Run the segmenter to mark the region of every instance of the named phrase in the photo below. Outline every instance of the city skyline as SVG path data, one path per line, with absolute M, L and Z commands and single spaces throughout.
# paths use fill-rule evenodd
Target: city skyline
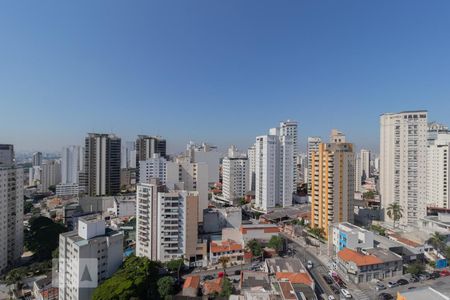
M 419 1 L 378 1 L 369 5 L 352 1 L 337 4 L 330 0 L 317 3 L 303 1 L 276 3 L 267 1 L 187 2 L 135 2 L 131 5 L 118 2 L 85 2 L 78 5 L 41 1 L 32 4 L 0 3 L 0 33 L 4 47 L 0 49 L 3 62 L 0 72 L 0 102 L 7 111 L 0 120 L 0 140 L 16 145 L 16 150 L 60 151 L 63 146 L 81 143 L 87 132 L 115 133 L 125 141 L 133 141 L 138 134 L 160 135 L 166 137 L 170 153 L 181 151 L 189 140 L 217 144 L 224 152 L 231 143 L 242 149 L 252 145 L 254 137 L 264 133 L 266 128 L 283 120 L 292 119 L 299 122 L 299 147 L 304 150 L 307 136 L 321 136 L 325 139 L 332 128 L 342 130 L 355 145 L 356 149 L 367 148 L 377 152 L 379 139 L 379 115 L 388 112 L 427 109 L 431 120 L 448 124 L 450 64 L 449 47 L 446 30 L 450 25 L 446 12 L 450 6 L 447 2 L 424 3 Z

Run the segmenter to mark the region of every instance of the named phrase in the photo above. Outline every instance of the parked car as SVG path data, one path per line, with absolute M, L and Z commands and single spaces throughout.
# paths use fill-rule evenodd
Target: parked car
M 450 271 L 449 271 L 445 269 L 441 271 L 440 272 L 440 276 L 443 277 L 450 276 Z
M 340 291 L 343 296 L 347 299 L 353 298 L 352 297 L 352 296 L 349 292 L 349 291 L 345 289 L 341 289 Z
M 385 293 L 381 293 L 378 295 L 378 299 L 381 300 L 392 300 L 394 298 L 391 294 Z
M 313 268 L 313 264 L 311 260 L 308 260 L 307 263 L 307 267 L 308 269 L 312 269 Z
M 398 286 L 397 282 L 389 281 L 387 284 L 388 287 L 391 288 Z
M 397 284 L 400 285 L 407 285 L 409 283 L 408 280 L 404 279 L 399 279 L 398 281 L 397 279 Z
M 440 277 L 440 272 L 436 271 L 432 272 L 430 275 L 430 279 L 436 279 Z
M 335 300 L 335 297 L 333 295 L 329 295 L 328 298 L 328 300 Z
M 377 291 L 385 290 L 386 288 L 386 287 L 383 283 L 379 282 L 375 285 L 377 286 L 375 287 Z
M 424 273 L 420 275 L 419 278 L 421 281 L 427 280 L 430 279 L 430 274 L 426 273 Z
M 415 275 L 412 275 L 410 280 L 410 284 L 411 283 L 419 282 L 420 278 L 419 280 L 419 276 Z

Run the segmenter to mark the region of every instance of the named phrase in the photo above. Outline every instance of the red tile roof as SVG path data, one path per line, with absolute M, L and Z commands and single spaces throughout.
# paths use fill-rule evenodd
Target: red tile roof
M 285 280 L 289 281 L 293 284 L 305 284 L 309 286 L 312 286 L 313 282 L 313 280 L 309 274 L 301 272 L 302 273 L 288 272 L 277 272 L 275 275 L 276 279 L 279 281 Z
M 198 289 L 200 285 L 200 277 L 197 275 L 193 275 L 195 276 L 188 276 L 185 281 L 183 287 L 183 289 L 190 288 Z
M 354 262 L 357 266 L 363 266 L 379 264 L 383 263 L 383 260 L 373 255 L 366 255 L 362 253 L 346 248 L 344 248 L 344 249 L 338 252 L 338 257 L 345 261 L 350 261 Z
M 220 277 L 212 280 L 206 281 L 205 282 L 203 286 L 203 292 L 206 296 L 207 295 L 215 293 L 220 293 L 222 289 L 222 285 L 223 277 Z
M 226 252 L 231 251 L 239 251 L 243 250 L 243 246 L 240 244 L 232 240 L 224 240 L 226 241 L 218 242 L 211 242 L 211 252 L 216 253 Z

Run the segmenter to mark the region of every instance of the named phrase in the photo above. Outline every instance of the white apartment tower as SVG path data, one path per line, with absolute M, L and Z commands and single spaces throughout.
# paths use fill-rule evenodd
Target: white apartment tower
M 361 192 L 362 190 L 362 177 L 363 173 L 362 168 L 362 161 L 360 156 L 359 155 L 355 155 L 355 192 Z
M 80 146 L 73 145 L 71 146 L 65 147 L 62 149 L 61 168 L 61 184 L 72 184 L 79 183 L 79 172 L 83 170 L 84 164 L 84 148 Z
M 268 135 L 261 136 L 257 137 L 255 145 L 256 149 L 256 172 L 255 205 L 257 209 L 265 211 L 278 205 L 284 207 L 292 206 L 293 182 L 294 170 L 293 172 L 295 162 L 293 154 L 294 150 L 292 135 L 282 135 L 279 128 L 272 128 Z
M 447 129 L 437 132 L 434 130 L 436 125 L 435 123 L 429 124 L 429 136 L 427 150 L 427 195 L 426 197 L 428 206 L 443 208 L 450 208 L 449 184 L 450 168 L 449 162 L 450 148 L 450 134 Z
M 0 273 L 2 273 L 8 268 L 12 266 L 19 261 L 23 250 L 23 193 L 24 189 L 23 184 L 23 169 L 15 166 L 14 161 L 13 145 L 5 145 L 1 144 L 0 149 L 4 149 L 8 148 L 10 152 L 8 155 L 4 153 L 0 167 L 0 239 Z
M 366 179 L 370 177 L 371 173 L 370 169 L 371 155 L 370 151 L 365 149 L 361 149 L 360 153 L 361 165 L 361 171 L 362 177 Z
M 41 169 L 40 176 L 40 183 L 39 187 L 41 192 L 46 192 L 50 186 L 55 186 L 60 183 L 61 183 L 61 164 L 60 160 L 44 160 L 41 165 L 40 168 Z
M 222 189 L 223 193 L 223 197 L 227 200 L 232 203 L 235 199 L 243 198 L 249 189 L 249 165 L 248 158 L 244 155 L 238 152 L 235 146 L 231 146 L 228 152 L 228 155 L 224 158 L 222 163 L 223 183 Z
M 256 150 L 255 145 L 252 145 L 247 151 L 248 162 L 249 166 L 249 190 L 251 191 L 255 191 L 256 181 Z
M 34 152 L 32 156 L 32 166 L 40 166 L 42 163 L 42 156 L 43 158 L 42 152 Z
M 190 261 L 195 261 L 198 236 L 198 202 L 199 198 L 197 192 L 179 191 L 167 191 L 164 186 L 160 185 L 156 179 L 149 183 L 139 183 L 137 186 L 137 194 L 136 253 L 137 256 L 145 256 L 152 260 L 158 260 L 164 262 L 177 258 L 184 257 Z
M 380 194 L 383 208 L 385 209 L 385 220 L 389 220 L 386 214 L 386 208 L 392 203 L 397 203 L 403 208 L 403 217 L 400 221 L 400 225 L 415 225 L 418 219 L 426 215 L 427 165 L 427 111 L 407 111 L 398 113 L 388 113 L 381 115 L 380 120 Z
M 217 151 L 217 147 L 210 145 L 206 143 L 202 143 L 201 145 L 197 145 L 191 141 L 187 146 L 186 151 L 186 156 L 189 158 L 191 163 L 206 163 L 208 170 L 208 183 L 215 183 L 219 181 L 220 164 L 221 154 Z
M 298 143 L 297 144 L 298 136 L 298 124 L 296 121 L 286 120 L 288 121 L 281 122 L 280 125 L 280 135 L 283 136 L 290 136 L 292 141 L 293 147 L 293 159 L 294 163 L 293 174 L 293 192 L 296 192 L 297 188 L 298 178 L 297 165 Z
M 123 257 L 123 233 L 111 230 L 105 227 L 105 223 L 100 216 L 94 215 L 79 218 L 78 223 L 78 230 L 61 234 L 59 244 L 59 300 L 76 300 L 91 299 L 93 291 L 97 286 L 115 273 L 122 263 Z

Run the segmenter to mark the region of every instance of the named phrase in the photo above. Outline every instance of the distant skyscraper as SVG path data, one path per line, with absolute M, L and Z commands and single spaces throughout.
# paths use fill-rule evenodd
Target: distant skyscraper
M 92 295 L 96 286 L 100 284 L 115 273 L 122 263 L 123 259 L 123 233 L 111 230 L 105 227 L 105 222 L 97 214 L 78 218 L 78 229 L 75 231 L 67 232 L 60 235 L 59 248 L 59 300 L 75 300 L 92 299 Z
M 13 164 L 14 162 L 14 150 L 13 145 L 9 144 L 0 144 L 0 166 L 8 166 Z
M 248 149 L 247 153 L 249 166 L 249 187 L 250 191 L 255 191 L 256 183 L 256 150 L 255 145 L 253 145 Z
M 427 149 L 427 111 L 408 111 L 397 113 L 387 113 L 380 116 L 380 195 L 385 214 L 385 221 L 390 220 L 386 213 L 386 208 L 392 203 L 398 203 L 403 209 L 403 216 L 400 220 L 400 224 L 416 226 L 418 218 L 426 215 Z
M 86 187 L 86 191 L 88 195 L 93 196 L 113 195 L 120 192 L 121 139 L 115 135 L 111 134 L 107 134 L 89 133 L 85 140 L 84 174 L 84 176 L 80 177 L 80 184 Z
M 80 146 L 69 146 L 62 149 L 61 168 L 61 183 L 66 184 L 73 184 L 79 182 L 79 172 L 83 170 L 84 164 L 84 148 Z
M 362 176 L 363 178 L 362 163 L 361 158 L 359 155 L 355 155 L 355 192 L 362 192 Z
M 308 137 L 307 146 L 307 177 L 308 195 L 311 196 L 311 188 L 312 184 L 311 179 L 311 171 L 312 163 L 311 159 L 312 157 L 312 153 L 317 151 L 319 147 L 319 144 L 322 143 L 322 139 L 319 137 Z
M 3 273 L 7 268 L 12 267 L 15 263 L 19 261 L 23 251 L 23 201 L 24 197 L 23 194 L 24 190 L 23 183 L 23 169 L 19 168 L 14 165 L 14 154 L 11 158 L 12 145 L 0 145 L 0 151 L 10 152 L 0 154 L 1 158 L 3 162 L 0 166 L 0 242 L 0 273 Z
M 340 132 L 333 130 L 330 139 L 330 143 L 320 143 L 317 151 L 312 152 L 311 157 L 312 168 L 311 169 L 312 186 L 311 199 L 311 228 L 322 228 L 327 236 L 329 225 L 339 222 L 353 222 L 354 196 L 354 188 L 355 184 L 354 177 L 355 173 L 354 166 L 355 160 L 353 150 L 353 144 L 345 142 L 345 136 Z
M 42 153 L 40 152 L 35 152 L 34 154 L 33 152 L 32 159 L 32 166 L 40 166 L 42 163 Z
M 136 143 L 134 142 L 126 142 L 126 143 L 122 145 L 121 156 L 121 168 L 124 169 L 132 168 L 136 168 L 136 157 L 137 159 Z
M 371 154 L 369 150 L 363 149 L 360 151 L 361 167 L 362 177 L 365 179 L 369 178 L 371 175 L 370 168 Z
M 280 135 L 283 136 L 290 136 L 292 141 L 293 147 L 293 159 L 294 163 L 293 174 L 293 187 L 292 187 L 294 194 L 297 190 L 298 175 L 297 168 L 297 163 L 296 165 L 298 150 L 298 142 L 297 144 L 298 136 L 298 124 L 296 121 L 286 120 L 288 121 L 281 122 L 280 125 Z
M 222 163 L 223 177 L 223 186 L 222 184 L 223 197 L 231 203 L 235 200 L 245 197 L 246 194 L 249 190 L 249 165 L 247 156 L 242 154 L 238 152 L 235 146 L 231 146 L 228 152 L 228 155 L 224 158 Z
M 255 207 L 261 210 L 265 211 L 278 205 L 285 207 L 292 206 L 294 165 L 295 163 L 293 154 L 294 150 L 292 135 L 282 135 L 279 128 L 272 128 L 268 135 L 258 136 L 255 143 L 256 151 L 256 176 Z
M 40 170 L 41 168 L 40 179 L 40 188 L 41 192 L 47 192 L 49 187 L 54 186 L 55 186 L 60 183 L 61 183 L 61 162 L 58 160 L 45 160 L 41 165 Z
M 157 136 L 142 135 L 138 135 L 135 145 L 136 159 L 135 163 L 136 167 L 139 171 L 139 165 L 140 161 L 144 161 L 153 158 L 153 154 L 159 154 L 160 157 L 167 157 L 166 150 L 166 140 L 161 137 Z M 140 182 L 139 173 L 137 171 L 137 181 Z
M 450 208 L 449 184 L 450 168 L 449 160 L 450 150 L 450 133 L 446 130 L 436 131 L 436 123 L 431 123 L 428 128 L 429 130 L 428 134 L 433 136 L 428 141 L 429 143 L 427 147 L 427 192 L 427 206 L 443 208 Z

